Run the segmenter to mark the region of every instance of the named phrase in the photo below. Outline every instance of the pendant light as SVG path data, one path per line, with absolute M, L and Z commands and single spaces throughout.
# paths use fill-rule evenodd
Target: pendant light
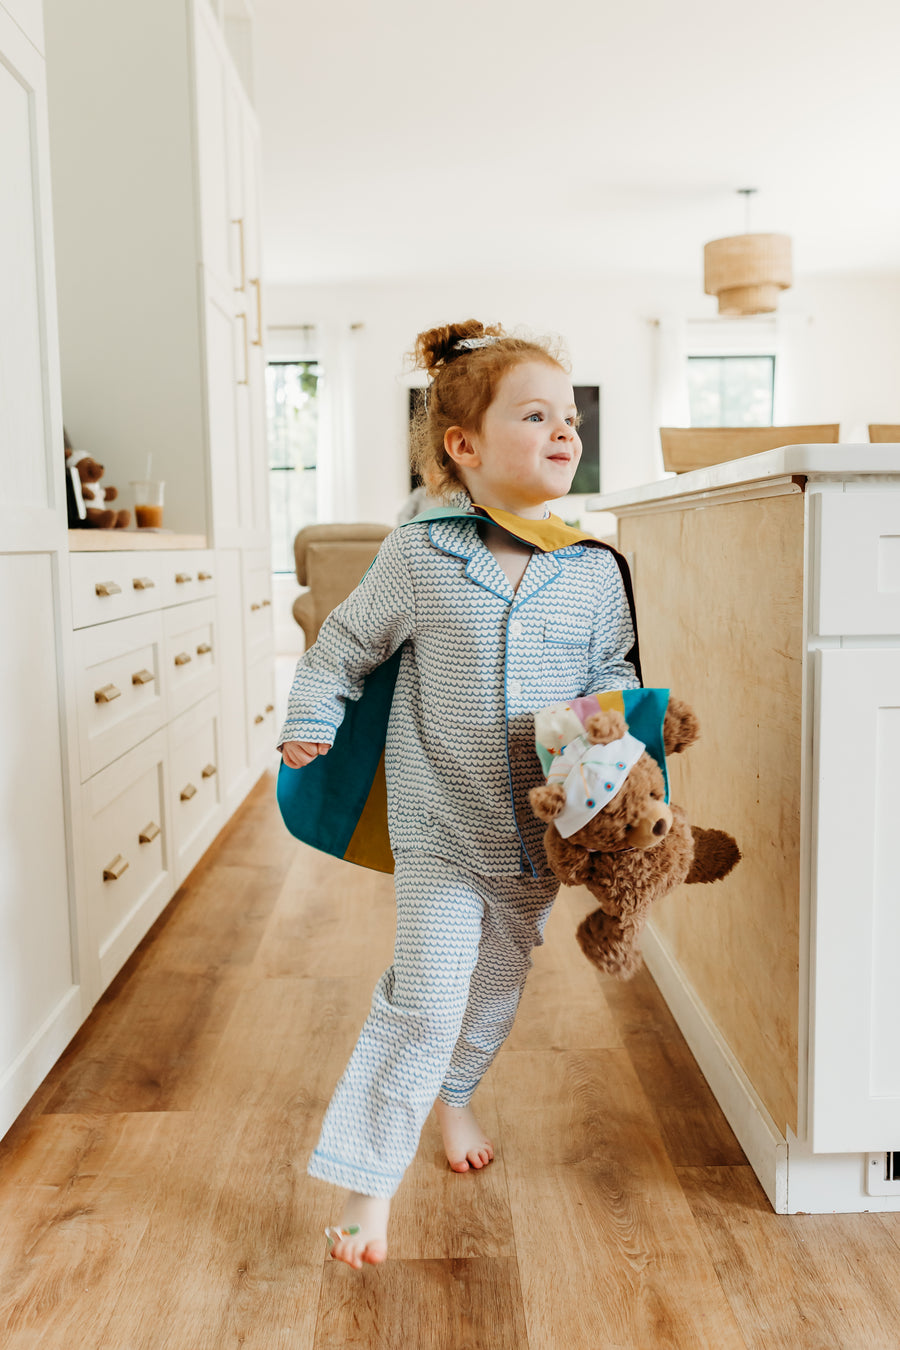
M 746 198 L 746 233 L 714 240 L 704 246 L 704 292 L 717 297 L 719 315 L 742 316 L 772 312 L 776 309 L 779 291 L 792 285 L 791 239 L 785 234 L 749 233 L 750 219 L 750 198 L 758 189 L 744 188 L 736 190 Z

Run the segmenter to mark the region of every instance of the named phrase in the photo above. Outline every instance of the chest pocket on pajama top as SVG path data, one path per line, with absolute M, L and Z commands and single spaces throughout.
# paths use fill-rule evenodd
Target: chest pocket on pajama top
M 582 628 L 567 627 L 556 621 L 545 625 L 543 639 L 541 673 L 546 693 L 551 700 L 575 697 L 581 693 L 587 680 L 589 651 L 589 634 Z

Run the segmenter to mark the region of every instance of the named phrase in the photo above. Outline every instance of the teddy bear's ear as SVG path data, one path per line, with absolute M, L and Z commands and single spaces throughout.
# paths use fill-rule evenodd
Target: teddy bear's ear
M 626 734 L 627 726 L 624 716 L 620 712 L 611 710 L 600 710 L 589 717 L 585 723 L 585 728 L 589 741 L 593 744 L 607 744 L 620 739 Z
M 539 819 L 549 822 L 559 815 L 565 804 L 566 798 L 564 789 L 561 784 L 543 784 L 530 789 L 529 798 L 533 811 Z
M 665 715 L 663 730 L 664 747 L 667 755 L 682 752 L 699 739 L 699 722 L 692 709 L 685 703 L 680 700 L 670 698 Z

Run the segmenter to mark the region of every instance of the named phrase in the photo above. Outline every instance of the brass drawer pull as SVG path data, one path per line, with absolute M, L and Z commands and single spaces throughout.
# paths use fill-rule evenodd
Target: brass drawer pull
M 213 575 L 211 573 L 204 571 L 198 571 L 198 581 L 208 581 L 213 579 Z
M 188 801 L 196 794 L 197 790 L 193 784 L 189 783 L 180 793 L 180 801 Z
M 261 605 L 257 602 L 253 602 L 250 606 L 251 613 L 257 611 L 261 609 Z
M 216 772 L 216 766 L 212 764 L 207 764 L 202 771 L 202 776 L 204 779 L 212 777 Z
M 266 705 L 265 712 L 268 714 L 274 712 L 274 705 L 270 703 Z
M 120 855 L 118 855 L 103 869 L 103 881 L 119 879 L 130 864 Z
M 121 691 L 113 684 L 108 684 L 94 692 L 95 703 L 108 703 L 121 696 Z
M 182 666 L 190 663 L 192 659 L 190 655 L 184 651 L 175 656 L 174 663 L 177 666 Z
M 132 684 L 140 686 L 153 681 L 155 677 L 153 673 L 145 669 L 143 669 L 132 674 Z
M 272 602 L 269 598 L 264 598 L 262 601 L 262 607 L 266 607 L 270 606 Z
M 258 713 L 254 719 L 254 723 L 257 724 L 264 722 L 264 716 Z
M 155 582 L 152 578 L 144 577 L 139 577 L 133 579 L 133 588 L 136 590 L 142 590 L 155 588 Z
M 183 572 L 180 572 L 175 574 L 175 580 L 177 584 L 183 584 L 191 582 L 193 579 L 191 575 Z
M 197 654 L 202 655 L 210 653 L 212 650 L 211 644 L 207 643 L 202 643 L 197 645 Z
M 142 844 L 150 843 L 160 835 L 160 828 L 156 823 L 151 821 L 139 834 L 139 843 Z
M 112 596 L 121 593 L 121 587 L 113 581 L 100 582 L 95 584 L 95 592 L 97 596 L 104 597 Z

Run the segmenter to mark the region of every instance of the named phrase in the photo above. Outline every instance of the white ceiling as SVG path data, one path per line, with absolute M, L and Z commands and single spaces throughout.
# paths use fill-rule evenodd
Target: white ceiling
M 745 229 L 744 206 L 734 189 L 757 186 L 750 228 L 793 236 L 795 273 L 900 270 L 900 3 L 896 0 L 547 0 L 320 0 L 255 0 L 256 100 L 263 136 L 264 269 L 270 284 L 486 273 L 594 276 L 633 270 L 699 276 L 704 241 Z

